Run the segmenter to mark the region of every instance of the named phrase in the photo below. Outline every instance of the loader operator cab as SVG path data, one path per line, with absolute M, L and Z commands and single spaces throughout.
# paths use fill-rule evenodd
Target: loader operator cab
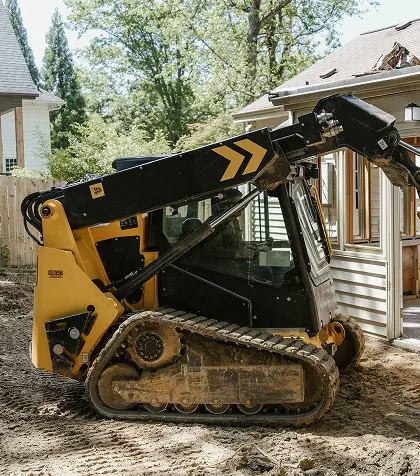
M 323 230 L 321 218 L 309 185 L 305 179 L 299 178 L 291 184 L 279 186 L 274 192 L 263 193 L 252 201 L 242 212 L 217 228 L 215 232 L 192 249 L 159 276 L 159 300 L 165 305 L 176 307 L 182 306 L 192 312 L 199 312 L 205 315 L 221 315 L 238 324 L 267 329 L 275 321 L 278 328 L 291 327 L 308 332 L 308 315 L 312 316 L 312 327 L 315 331 L 319 326 L 319 320 L 328 321 L 328 315 L 320 316 L 316 309 L 319 297 L 325 304 L 330 300 L 329 312 L 334 312 L 335 303 L 333 293 L 327 290 L 330 286 L 329 256 L 327 240 Z M 166 247 L 173 247 L 197 229 L 207 220 L 218 216 L 242 198 L 243 192 L 236 188 L 230 188 L 205 200 L 191 202 L 179 208 L 167 207 L 162 211 L 161 227 L 162 235 L 158 240 L 155 226 L 155 242 L 160 241 L 160 252 Z

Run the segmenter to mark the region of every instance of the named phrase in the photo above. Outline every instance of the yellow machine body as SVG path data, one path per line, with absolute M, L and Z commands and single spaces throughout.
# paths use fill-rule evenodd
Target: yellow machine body
M 157 307 L 157 277 L 152 278 L 145 284 L 141 301 L 133 305 L 124 300 L 122 304 L 109 293 L 102 292 L 93 280 L 99 280 L 107 286 L 110 282 L 96 248 L 96 243 L 110 238 L 117 239 L 124 236 L 140 236 L 140 252 L 145 256 L 145 266 L 157 258 L 157 252 L 144 252 L 144 231 L 145 219 L 141 215 L 137 216 L 138 227 L 127 230 L 121 230 L 119 221 L 95 227 L 78 230 L 73 233 L 69 225 L 63 208 L 60 202 L 52 200 L 43 205 L 50 208 L 51 214 L 43 219 L 44 246 L 37 247 L 37 280 L 35 288 L 33 333 L 32 344 L 32 361 L 35 366 L 47 370 L 53 370 L 45 324 L 53 320 L 90 311 L 94 320 L 88 335 L 81 335 L 85 343 L 79 354 L 70 358 L 75 362 L 70 377 L 82 379 L 90 365 L 92 354 L 98 343 L 116 320 L 128 309 L 152 309 Z
M 139 236 L 139 252 L 145 257 L 145 267 L 158 257 L 158 253 L 145 251 L 145 232 L 147 215 L 137 215 L 137 227 L 123 230 L 119 221 L 72 231 L 61 203 L 52 199 L 42 206 L 50 208 L 50 215 L 42 217 L 44 245 L 37 248 L 38 265 L 35 292 L 34 315 L 32 346 L 32 362 L 38 368 L 53 371 L 51 351 L 46 332 L 46 323 L 62 318 L 90 311 L 94 320 L 89 333 L 80 335 L 85 342 L 80 352 L 75 357 L 64 350 L 64 354 L 75 363 L 68 373 L 60 371 L 69 377 L 83 380 L 90 366 L 93 356 L 99 351 L 98 344 L 112 326 L 127 310 L 158 308 L 157 276 L 155 276 L 145 283 L 142 298 L 138 303 L 131 304 L 124 300 L 120 303 L 110 292 L 103 292 L 95 283 L 95 279 L 108 286 L 111 282 L 97 250 L 97 243 L 105 240 L 131 236 Z M 338 323 L 329 323 L 315 337 L 309 337 L 307 333 L 281 333 L 285 337 L 299 338 L 320 348 L 328 344 L 341 345 L 345 335 L 345 329 Z

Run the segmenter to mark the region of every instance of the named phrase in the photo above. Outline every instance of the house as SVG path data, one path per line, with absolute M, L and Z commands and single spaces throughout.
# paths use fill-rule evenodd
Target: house
M 420 236 L 420 219 L 415 215 L 420 209 L 420 202 L 411 188 L 403 191 L 392 186 L 383 173 L 361 156 L 348 150 L 341 150 L 317 159 L 320 170 L 320 178 L 317 184 L 322 200 L 323 209 L 334 250 L 332 268 L 339 306 L 342 311 L 357 319 L 365 331 L 389 339 L 399 337 L 403 332 L 402 311 L 402 294 L 418 295 Z M 234 119 L 249 129 L 276 126 L 286 120 L 290 121 L 310 111 L 321 98 L 336 93 L 350 93 L 390 113 L 397 118 L 396 126 L 405 141 L 420 145 L 420 121 L 405 116 L 406 106 L 420 104 L 420 19 L 401 24 L 363 33 L 275 89 L 277 96 L 270 103 L 267 94 L 234 115 Z M 420 166 L 420 157 L 412 157 Z
M 23 149 L 23 159 L 20 160 L 19 165 L 23 166 L 30 169 L 45 171 L 46 165 L 40 156 L 40 151 L 45 145 L 49 151 L 51 146 L 50 129 L 50 120 L 49 113 L 54 110 L 59 109 L 66 102 L 46 91 L 40 90 L 36 99 L 22 99 Z M 16 128 L 20 126 L 16 122 L 16 108 L 0 117 L 1 127 L 1 139 L 3 146 L 3 171 L 8 173 L 14 165 L 18 165 L 18 157 L 16 142 Z
M 48 93 L 38 90 L 32 80 L 24 58 L 10 22 L 7 12 L 1 0 L 0 1 L 0 173 L 8 173 L 14 165 L 43 170 L 45 166 L 38 157 L 39 137 L 43 136 L 43 143 L 50 149 L 50 137 L 49 112 L 64 105 L 64 101 Z

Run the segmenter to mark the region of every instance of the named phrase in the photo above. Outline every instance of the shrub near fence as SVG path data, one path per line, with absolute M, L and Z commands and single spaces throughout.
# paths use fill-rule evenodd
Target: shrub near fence
M 47 180 L 23 178 L 17 178 L 9 176 L 0 176 L 0 266 L 6 266 L 33 267 L 36 263 L 35 242 L 27 234 L 24 228 L 23 219 L 20 209 L 22 200 L 30 193 L 47 189 L 53 186 L 63 186 L 62 182 Z

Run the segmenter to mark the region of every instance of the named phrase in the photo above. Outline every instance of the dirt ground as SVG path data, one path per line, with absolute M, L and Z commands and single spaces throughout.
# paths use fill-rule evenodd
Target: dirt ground
M 371 475 L 390 476 L 395 475 L 420 476 L 420 355 L 391 347 L 386 343 L 370 339 L 361 366 L 351 376 L 341 378 L 341 388 L 333 409 L 320 422 L 301 429 L 243 428 L 124 422 L 105 420 L 95 416 L 87 405 L 82 385 L 33 368 L 28 358 L 28 345 L 30 341 L 33 273 L 0 272 L 0 475 L 92 475 L 113 474 L 136 475 L 274 475 L 278 476 L 305 475 Z

